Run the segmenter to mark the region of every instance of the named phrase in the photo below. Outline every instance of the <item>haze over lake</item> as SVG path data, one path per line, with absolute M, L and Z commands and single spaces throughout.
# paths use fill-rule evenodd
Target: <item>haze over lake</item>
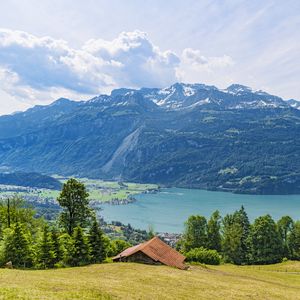
M 154 194 L 142 194 L 136 196 L 137 202 L 126 205 L 104 205 L 103 210 L 99 213 L 108 221 L 113 221 L 118 220 L 125 224 L 130 223 L 133 227 L 147 230 L 151 224 L 157 232 L 182 232 L 186 219 L 193 214 L 200 214 L 209 217 L 213 211 L 218 209 L 222 216 L 235 210 L 239 209 L 243 204 L 251 221 L 260 215 L 269 214 L 276 220 L 285 215 L 289 215 L 295 220 L 300 219 L 300 195 L 247 195 L 191 189 L 169 188 L 171 189 L 162 189 L 161 192 Z

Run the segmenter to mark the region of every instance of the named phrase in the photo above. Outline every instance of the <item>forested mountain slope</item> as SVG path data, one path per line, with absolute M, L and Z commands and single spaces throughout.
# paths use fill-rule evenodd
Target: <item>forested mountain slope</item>
M 114 90 L 110 96 L 102 95 L 85 102 L 76 102 L 62 98 L 48 106 L 37 106 L 25 112 L 0 117 L 0 169 L 5 170 L 15 170 L 40 172 L 50 174 L 76 175 L 99 178 L 120 179 L 129 181 L 152 182 L 168 185 L 226 190 L 245 193 L 262 193 L 271 194 L 300 193 L 300 110 L 278 97 L 240 85 L 233 85 L 224 90 L 201 84 L 177 84 L 165 89 L 145 88 L 139 90 L 127 89 Z

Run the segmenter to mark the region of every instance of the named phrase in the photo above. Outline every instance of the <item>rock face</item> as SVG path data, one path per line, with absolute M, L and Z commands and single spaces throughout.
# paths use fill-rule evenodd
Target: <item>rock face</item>
M 85 102 L 76 102 L 62 98 L 48 106 L 37 106 L 24 112 L 0 117 L 0 171 L 12 170 L 53 174 L 74 175 L 108 179 L 116 179 L 190 187 L 224 190 L 247 193 L 300 193 L 300 112 L 295 105 L 280 98 L 261 91 L 253 91 L 248 87 L 234 84 L 224 90 L 201 84 L 185 84 L 177 83 L 165 89 L 150 88 L 114 90 L 110 95 L 101 95 Z

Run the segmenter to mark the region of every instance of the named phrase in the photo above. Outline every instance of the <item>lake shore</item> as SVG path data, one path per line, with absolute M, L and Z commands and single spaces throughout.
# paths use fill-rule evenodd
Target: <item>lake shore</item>
M 195 214 L 203 215 L 208 218 L 214 210 L 219 210 L 223 216 L 228 213 L 232 213 L 243 205 L 252 221 L 257 217 L 262 215 L 269 214 L 275 219 L 279 219 L 282 215 L 289 215 L 295 220 L 300 219 L 300 195 L 252 195 L 238 194 L 216 191 L 210 191 L 194 189 L 168 188 L 162 188 L 158 193 L 152 194 L 143 194 L 135 195 L 136 202 L 125 205 L 116 206 L 108 205 L 102 206 L 104 210 L 99 213 L 105 220 L 110 221 L 118 220 L 125 224 L 130 223 L 133 227 L 148 230 L 149 226 L 154 227 L 154 230 L 158 232 L 181 233 L 184 227 L 184 223 L 190 215 Z

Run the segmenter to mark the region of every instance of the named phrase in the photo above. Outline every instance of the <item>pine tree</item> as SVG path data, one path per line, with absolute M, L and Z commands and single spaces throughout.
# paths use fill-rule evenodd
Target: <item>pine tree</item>
M 241 249 L 240 256 L 240 260 L 242 264 L 248 263 L 249 249 L 249 242 L 250 224 L 249 219 L 245 210 L 243 206 L 241 206 L 241 208 L 235 215 L 236 220 L 240 225 L 242 228 L 241 242 L 240 240 L 241 246 L 240 244 Z
M 215 211 L 208 222 L 207 227 L 208 247 L 210 249 L 215 250 L 219 252 L 221 251 L 221 242 L 220 225 L 220 221 L 221 217 L 220 216 L 219 211 Z
M 255 264 L 264 264 L 280 262 L 283 257 L 283 247 L 282 240 L 278 231 L 276 224 L 270 215 L 260 217 L 255 220 L 252 226 L 249 238 L 250 242 L 250 254 L 251 262 Z
M 38 260 L 42 268 L 53 268 L 55 259 L 56 258 L 54 249 L 53 245 L 52 236 L 48 226 L 49 225 L 45 225 L 43 231 L 42 241 L 41 242 L 38 249 Z
M 53 249 L 55 256 L 53 260 L 53 265 L 54 265 L 59 262 L 63 259 L 63 252 L 62 250 L 60 241 L 59 236 L 59 232 L 54 228 L 53 227 L 51 231 L 51 235 L 52 241 Z
M 6 261 L 11 261 L 15 267 L 30 267 L 32 264 L 32 251 L 29 244 L 28 237 L 24 232 L 22 226 L 18 221 L 14 225 L 13 230 L 10 235 L 6 239 L 4 245 L 4 252 Z
M 233 213 L 233 214 L 225 216 L 223 220 L 223 251 L 225 259 L 236 264 L 247 264 L 249 261 L 249 241 L 250 223 L 247 215 L 243 206 L 242 206 L 240 210 Z
M 89 234 L 89 243 L 91 251 L 90 253 L 91 257 L 91 262 L 94 263 L 102 263 L 105 258 L 105 248 L 103 236 L 103 233 L 96 219 L 95 219 L 90 229 Z
M 90 249 L 88 241 L 84 234 L 83 230 L 80 226 L 76 226 L 74 230 L 73 236 L 74 244 L 74 253 L 73 262 L 74 266 L 87 265 L 90 261 Z
M 238 222 L 237 221 L 234 215 L 230 214 L 231 215 L 226 215 L 223 219 L 223 236 L 222 247 L 223 255 L 226 261 L 231 262 L 237 264 L 242 264 L 241 255 L 242 257 L 242 248 L 241 243 L 243 232 L 242 228 Z

